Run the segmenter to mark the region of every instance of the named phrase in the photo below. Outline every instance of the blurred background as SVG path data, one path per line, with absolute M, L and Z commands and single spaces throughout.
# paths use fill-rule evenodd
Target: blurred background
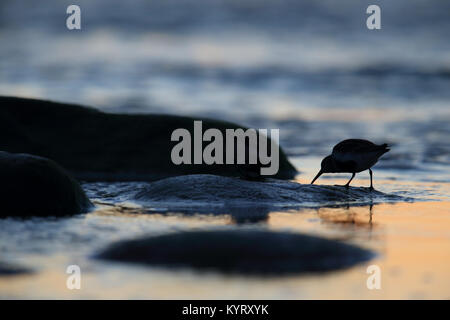
M 0 94 L 49 99 L 90 105 L 109 112 L 158 113 L 207 116 L 226 119 L 257 128 L 280 128 L 281 144 L 292 158 L 326 155 L 338 140 L 353 137 L 369 138 L 377 142 L 387 142 L 396 146 L 379 165 L 385 169 L 427 171 L 426 175 L 417 178 L 435 181 L 450 180 L 445 170 L 450 162 L 450 40 L 450 2 L 435 0 L 370 1 L 258 0 L 102 0 L 52 1 L 2 0 L 0 6 Z M 81 31 L 66 29 L 66 9 L 71 3 L 81 6 Z M 381 30 L 368 30 L 366 26 L 366 9 L 371 3 L 381 6 Z
M 0 0 L 0 95 L 38 98 L 89 105 L 107 112 L 134 113 L 161 113 L 219 118 L 256 128 L 280 128 L 280 144 L 301 173 L 296 181 L 309 183 L 318 170 L 321 160 L 338 141 L 349 138 L 366 138 L 378 143 L 392 144 L 391 151 L 382 157 L 374 170 L 374 188 L 385 193 L 415 198 L 417 202 L 358 207 L 314 208 L 296 212 L 272 212 L 258 225 L 272 230 L 291 230 L 345 240 L 377 251 L 377 257 L 368 263 L 380 265 L 383 271 L 383 290 L 366 290 L 366 265 L 328 274 L 262 279 L 148 268 L 99 263 L 89 258 L 94 251 L 112 242 L 141 235 L 215 226 L 233 226 L 238 222 L 225 215 L 192 217 L 136 213 L 120 205 L 124 197 L 141 186 L 133 182 L 126 184 L 100 183 L 83 185 L 91 199 L 111 200 L 118 205 L 102 208 L 91 214 L 62 219 L 0 220 L 0 258 L 30 267 L 37 273 L 0 280 L 0 297 L 43 298 L 200 298 L 214 299 L 383 298 L 448 298 L 450 254 L 449 211 L 450 187 L 450 1 L 428 0 L 365 1 L 341 0 L 94 0 Z M 74 292 L 66 289 L 66 266 L 74 263 L 83 267 L 83 290 Z M 381 6 L 381 30 L 368 30 L 366 9 L 371 3 Z M 81 30 L 68 30 L 66 8 L 73 3 L 81 7 Z M 350 175 L 329 175 L 321 177 L 319 184 L 345 184 Z M 367 172 L 358 175 L 351 185 L 369 186 L 369 176 Z

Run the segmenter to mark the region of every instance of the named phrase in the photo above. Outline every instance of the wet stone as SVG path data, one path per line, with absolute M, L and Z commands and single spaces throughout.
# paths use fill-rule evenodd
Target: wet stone
M 90 209 L 92 205 L 77 181 L 70 176 L 63 168 L 53 161 L 42 157 L 35 156 L 28 154 L 15 154 L 0 151 L 0 200 L 2 208 L 0 211 L 0 217 L 20 217 L 43 216 L 67 216 L 86 212 Z
M 115 243 L 98 254 L 96 258 L 112 261 L 134 263 L 160 267 L 175 268 L 190 268 L 198 270 L 209 270 L 234 274 L 274 275 L 295 274 L 309 272 L 321 272 L 345 268 L 371 259 L 374 255 L 371 251 L 338 241 L 302 234 L 287 232 L 278 232 L 254 229 L 241 229 L 239 230 L 217 230 L 189 231 L 157 236 L 153 236 Z

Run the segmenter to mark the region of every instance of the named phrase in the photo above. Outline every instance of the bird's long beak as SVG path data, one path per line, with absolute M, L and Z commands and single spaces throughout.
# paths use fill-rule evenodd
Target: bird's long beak
M 313 183 L 320 177 L 323 172 L 321 169 L 312 181 L 311 184 L 315 184 Z

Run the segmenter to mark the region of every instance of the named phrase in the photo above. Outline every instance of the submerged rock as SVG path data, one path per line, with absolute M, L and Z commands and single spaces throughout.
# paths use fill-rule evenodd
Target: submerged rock
M 390 195 L 377 191 L 371 191 L 367 188 L 353 187 L 346 189 L 345 187 L 302 184 L 296 182 L 271 179 L 262 182 L 242 180 L 238 178 L 224 177 L 212 175 L 189 175 L 164 179 L 150 183 L 135 195 L 135 201 L 145 206 L 166 206 L 170 209 L 190 208 L 201 212 L 203 207 L 210 212 L 233 209 L 238 209 L 245 214 L 245 207 L 271 210 L 275 207 L 289 207 L 293 208 L 304 207 L 314 207 L 330 205 L 366 204 L 380 202 L 399 201 L 404 198 L 394 195 Z
M 0 217 L 56 216 L 63 216 L 76 214 L 88 211 L 92 205 L 79 185 L 66 171 L 53 161 L 40 157 L 24 154 L 13 154 L 0 151 Z
M 204 173 L 211 173 L 226 176 L 240 176 L 239 167 L 234 165 L 208 165 L 204 164 L 188 165 L 174 165 L 171 160 L 171 150 L 178 142 L 171 142 L 172 131 L 179 128 L 185 128 L 193 135 L 193 120 L 203 120 L 203 132 L 210 128 L 218 128 L 223 134 L 226 129 L 244 128 L 232 123 L 217 120 L 153 114 L 149 115 L 111 114 L 76 105 L 39 100 L 8 97 L 0 97 L 0 150 L 12 152 L 24 152 L 46 157 L 52 159 L 67 169 L 78 179 L 93 181 L 139 181 L 154 180 L 171 176 Z M 280 148 L 279 171 L 274 177 L 281 179 L 292 179 L 297 172 Z
M 338 241 L 312 236 L 294 233 L 244 229 L 239 230 L 194 231 L 182 232 L 121 242 L 114 244 L 97 255 L 96 258 L 122 262 L 126 262 L 173 268 L 192 268 L 202 270 L 212 270 L 230 273 L 264 275 L 276 275 L 297 273 L 326 271 L 344 268 L 370 259 L 373 255 L 370 251 Z
M 15 265 L 14 265 L 7 263 L 0 262 L 0 276 L 10 276 L 26 274 L 32 273 L 30 272 L 32 271 L 26 268 Z

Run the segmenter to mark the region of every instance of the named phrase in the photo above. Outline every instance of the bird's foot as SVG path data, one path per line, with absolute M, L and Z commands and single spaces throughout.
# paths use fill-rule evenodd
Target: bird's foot
M 375 191 L 375 190 L 372 185 L 371 187 L 370 185 L 369 190 L 370 191 Z

